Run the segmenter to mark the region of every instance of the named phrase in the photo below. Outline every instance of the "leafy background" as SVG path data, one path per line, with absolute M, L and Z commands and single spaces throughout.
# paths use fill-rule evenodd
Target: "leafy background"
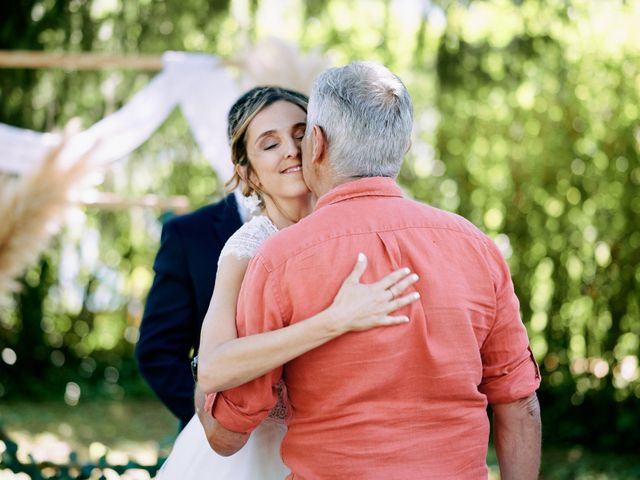
M 541 0 L 432 1 L 408 0 L 246 0 L 242 1 L 206 0 L 21 0 L 0 5 L 0 49 L 113 54 L 160 54 L 167 50 L 203 51 L 227 58 L 272 34 L 287 39 L 304 50 L 319 49 L 338 65 L 358 58 L 382 61 L 406 82 L 415 103 L 414 143 L 399 178 L 408 195 L 466 217 L 494 238 L 509 261 L 532 347 L 544 375 L 541 390 L 545 446 L 584 448 L 604 452 L 636 452 L 640 439 L 639 377 L 640 289 L 640 3 L 635 1 Z M 138 374 L 132 356 L 163 220 L 173 213 L 133 207 L 127 210 L 87 208 L 76 210 L 38 263 L 21 278 L 23 288 L 0 313 L 0 400 L 7 410 L 31 402 L 64 402 L 70 409 L 95 400 L 153 402 L 153 396 Z M 88 126 L 123 105 L 135 91 L 145 86 L 154 73 L 122 70 L 87 71 L 0 69 L 0 122 L 41 131 L 58 129 L 75 116 Z M 101 190 L 132 198 L 151 192 L 161 196 L 186 195 L 194 209 L 223 195 L 222 184 L 198 151 L 182 116 L 177 111 L 146 144 L 107 173 Z

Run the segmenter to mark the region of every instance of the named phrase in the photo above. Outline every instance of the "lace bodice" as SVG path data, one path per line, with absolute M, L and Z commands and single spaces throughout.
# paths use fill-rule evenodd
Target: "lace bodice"
M 260 215 L 253 218 L 234 233 L 228 240 L 221 251 L 218 262 L 225 256 L 235 256 L 239 258 L 252 258 L 264 241 L 277 232 L 278 230 L 268 217 L 263 215 Z M 283 421 L 287 418 L 288 412 L 287 404 L 284 398 L 284 390 L 282 382 L 276 386 L 278 397 L 278 401 L 269 414 L 269 418 L 279 421 Z
M 235 256 L 239 258 L 252 258 L 265 240 L 278 231 L 276 227 L 266 215 L 260 215 L 253 218 L 234 233 L 228 240 L 221 251 L 218 262 L 225 256 Z

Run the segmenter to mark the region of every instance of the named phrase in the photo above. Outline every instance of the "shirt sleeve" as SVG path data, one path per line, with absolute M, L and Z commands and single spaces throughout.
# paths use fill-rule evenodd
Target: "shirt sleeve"
M 247 433 L 256 428 L 267 416 L 278 400 L 278 396 L 276 387 L 282 377 L 282 366 L 244 385 L 208 397 L 205 405 L 208 410 L 224 428 L 231 431 Z M 250 263 L 240 290 L 236 322 L 239 337 L 275 330 L 283 327 L 283 317 L 280 307 L 280 293 L 273 275 L 265 268 L 261 256 L 257 255 Z
M 519 306 L 507 264 L 494 242 L 487 238 L 488 261 L 494 285 L 496 302 L 494 323 L 481 348 L 483 375 L 479 390 L 486 395 L 490 404 L 508 403 L 528 396 L 540 386 L 540 372 L 529 345 L 527 333 L 520 317 Z

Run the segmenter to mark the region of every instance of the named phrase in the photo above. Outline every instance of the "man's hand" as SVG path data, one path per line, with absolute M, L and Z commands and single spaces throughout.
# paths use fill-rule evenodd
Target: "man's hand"
M 247 441 L 250 435 L 249 433 L 237 433 L 226 429 L 216 421 L 214 417 L 204 409 L 205 401 L 205 395 L 196 385 L 195 396 L 195 409 L 199 419 L 204 429 L 209 444 L 214 451 L 222 456 L 231 456 L 242 448 Z
M 540 408 L 536 394 L 534 393 L 527 397 L 510 403 L 492 405 L 494 424 L 494 442 L 502 480 L 533 480 L 538 478 L 541 450 L 541 425 Z

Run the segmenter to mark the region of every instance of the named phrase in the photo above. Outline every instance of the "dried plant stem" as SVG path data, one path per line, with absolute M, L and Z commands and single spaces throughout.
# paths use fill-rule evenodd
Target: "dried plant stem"
M 48 154 L 40 165 L 32 172 L 18 179 L 3 179 L 0 183 L 0 294 L 18 291 L 19 285 L 16 280 L 30 264 L 34 263 L 48 244 L 53 234 L 57 232 L 71 203 L 69 197 L 70 190 L 88 173 L 90 166 L 89 158 L 93 148 L 69 166 L 62 166 L 60 162 L 61 154 L 66 143 L 64 140 Z

